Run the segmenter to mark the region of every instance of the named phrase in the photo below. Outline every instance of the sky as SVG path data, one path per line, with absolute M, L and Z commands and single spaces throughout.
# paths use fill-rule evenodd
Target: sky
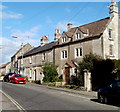
M 54 41 L 54 37 L 55 29 L 60 29 L 62 34 L 63 31 L 67 31 L 67 24 L 72 22 L 73 26 L 73 27 L 78 26 L 92 22 L 105 18 L 109 16 L 109 8 L 110 2 L 2 2 L 0 5 L 0 21 L 2 29 L 0 36 L 0 65 L 7 62 L 11 61 L 11 56 L 13 56 L 21 46 L 21 43 L 25 44 L 29 42 L 32 46 L 36 47 L 40 45 L 40 41 L 41 37 L 45 35 L 48 36 L 50 42 Z M 19 38 L 12 38 L 12 36 L 16 36 Z

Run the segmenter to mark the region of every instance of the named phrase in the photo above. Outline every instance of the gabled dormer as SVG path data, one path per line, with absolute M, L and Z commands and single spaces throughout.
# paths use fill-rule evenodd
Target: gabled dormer
M 83 36 L 82 32 L 79 30 L 78 31 L 78 27 L 76 31 L 74 34 L 74 40 L 77 40 L 82 38 Z
M 77 27 L 75 32 L 74 33 L 73 41 L 83 39 L 88 36 L 89 36 L 89 32 L 88 29 Z
M 71 41 L 71 37 L 68 36 L 68 32 L 63 32 L 63 33 L 59 40 L 59 44 L 62 44 L 67 43 Z

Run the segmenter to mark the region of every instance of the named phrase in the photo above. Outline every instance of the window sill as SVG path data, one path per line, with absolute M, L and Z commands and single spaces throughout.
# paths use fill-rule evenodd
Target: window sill
M 113 38 L 107 38 L 111 41 L 114 41 Z
M 83 56 L 77 56 L 74 58 L 83 58 Z
M 109 57 L 116 57 L 113 55 L 109 55 Z
M 63 58 L 60 60 L 65 60 L 69 58 Z

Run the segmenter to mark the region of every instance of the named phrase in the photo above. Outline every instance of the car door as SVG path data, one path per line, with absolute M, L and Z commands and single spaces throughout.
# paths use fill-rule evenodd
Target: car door
M 112 86 L 112 97 L 116 99 L 120 99 L 120 81 L 117 81 L 113 83 Z
M 14 75 L 13 73 L 10 77 L 10 81 L 13 82 L 14 80 Z

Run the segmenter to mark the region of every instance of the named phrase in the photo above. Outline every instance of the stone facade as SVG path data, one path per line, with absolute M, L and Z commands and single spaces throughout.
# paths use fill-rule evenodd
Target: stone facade
M 119 16 L 118 25 L 119 25 L 118 28 L 118 57 L 120 60 L 120 18 Z
M 11 72 L 11 62 L 9 62 L 0 66 L 0 74 L 5 74 L 9 72 Z
M 79 62 L 82 61 L 83 57 L 87 54 L 91 53 L 99 55 L 104 59 L 120 59 L 120 37 L 117 32 L 120 32 L 118 28 L 118 22 L 119 18 L 118 13 L 118 7 L 115 2 L 112 2 L 110 6 L 110 17 L 99 20 L 91 23 L 73 28 L 72 29 L 72 24 L 68 24 L 68 31 L 61 34 L 60 35 L 60 30 L 57 29 L 55 32 L 55 42 L 51 43 L 42 40 L 49 40 L 47 36 L 42 37 L 41 41 L 42 41 L 42 45 L 35 48 L 30 51 L 24 55 L 24 61 L 25 73 L 28 77 L 29 80 L 40 80 L 42 83 L 42 80 L 44 76 L 42 71 L 42 67 L 44 64 L 44 62 L 54 62 L 57 67 L 58 72 L 59 76 L 63 76 L 64 81 L 68 83 L 72 83 L 72 77 L 76 76 L 78 71 L 77 69 L 78 65 Z M 21 67 L 22 58 L 19 58 L 19 67 Z M 120 28 L 120 24 L 119 27 Z
M 33 49 L 29 52 L 24 55 L 23 58 L 25 71 L 24 73 L 27 77 L 28 75 L 28 80 L 31 81 L 40 81 L 42 84 L 43 75 L 44 77 L 43 73 L 42 68 L 45 62 L 51 62 L 53 63 L 54 58 L 53 51 L 54 53 L 54 49 L 51 48 L 54 46 L 54 43 L 44 43 L 44 45 L 40 46 L 37 47 Z M 21 63 L 22 59 L 21 56 L 18 61 L 19 68 L 20 66 L 21 68 Z
M 34 48 L 29 44 L 27 42 L 27 44 L 23 46 L 22 44 L 21 47 L 11 58 L 11 72 L 21 73 L 22 70 L 21 70 L 23 66 L 23 62 L 25 64 L 23 60 L 21 60 L 21 65 L 18 66 L 18 57 L 22 56 L 24 54 L 30 50 Z

